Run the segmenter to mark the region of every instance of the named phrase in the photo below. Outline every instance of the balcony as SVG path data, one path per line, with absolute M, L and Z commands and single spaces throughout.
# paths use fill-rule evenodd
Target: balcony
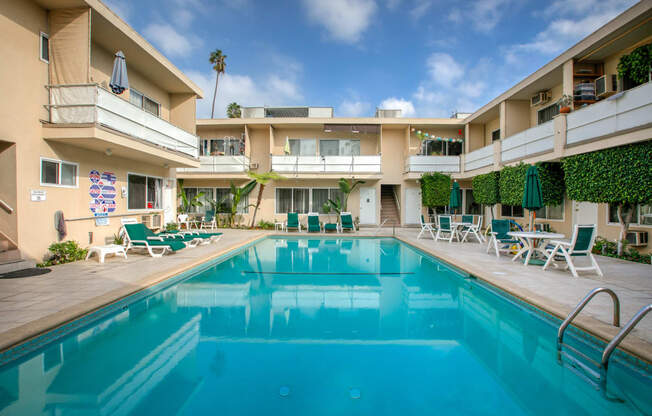
M 597 138 L 626 132 L 648 126 L 652 123 L 652 82 L 642 85 L 589 106 L 574 111 L 567 116 L 567 130 L 566 141 L 567 145 L 573 145 Z
M 493 165 L 494 161 L 494 145 L 489 145 L 473 151 L 468 153 L 465 157 L 465 171 L 469 171 Z
M 554 121 L 552 120 L 547 122 L 520 132 L 506 138 L 501 141 L 501 161 L 505 162 L 529 157 L 534 155 L 553 151 L 554 145 Z
M 248 157 L 243 155 L 238 155 L 234 156 L 199 156 L 200 164 L 199 168 L 178 168 L 176 172 L 183 173 L 199 174 L 203 173 L 214 174 L 237 173 L 244 173 L 248 171 L 250 166 L 250 161 Z
M 460 156 L 436 156 L 414 155 L 407 158 L 405 166 L 405 170 L 407 173 L 418 172 L 418 173 L 427 172 L 460 173 Z
M 369 174 L 373 175 L 381 173 L 381 159 L 380 155 L 361 156 L 280 156 L 272 155 L 272 170 L 280 173 L 303 174 L 344 174 L 348 175 Z
M 145 111 L 95 84 L 76 85 L 63 85 L 49 86 L 50 94 L 50 122 L 56 125 L 74 126 L 93 125 L 102 126 L 148 144 L 177 152 L 182 156 L 187 157 L 198 158 L 198 137 L 168 122 Z

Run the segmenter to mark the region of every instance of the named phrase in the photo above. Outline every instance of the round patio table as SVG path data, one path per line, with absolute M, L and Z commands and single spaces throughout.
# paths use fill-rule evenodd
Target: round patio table
M 460 242 L 464 242 L 466 240 L 463 238 L 461 238 L 461 235 L 460 228 L 473 226 L 473 223 L 467 222 L 451 222 L 451 226 L 454 230 L 454 233 L 459 243 Z
M 563 234 L 547 232 L 537 232 L 516 231 L 512 232 L 508 232 L 507 235 L 518 238 L 521 242 L 524 245 L 512 259 L 513 262 L 524 253 L 527 252 L 526 258 L 524 264 L 526 267 L 530 262 L 533 255 L 536 259 L 536 253 L 541 253 L 546 260 L 549 256 L 545 251 L 545 244 L 546 240 L 555 239 L 562 239 L 565 237 Z

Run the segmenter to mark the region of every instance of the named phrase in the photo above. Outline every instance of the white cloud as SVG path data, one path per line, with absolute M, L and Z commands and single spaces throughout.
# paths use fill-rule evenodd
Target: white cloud
M 476 0 L 467 5 L 464 9 L 456 8 L 452 9 L 448 16 L 449 20 L 458 24 L 466 24 L 470 23 L 474 29 L 483 32 L 489 32 L 497 25 L 502 18 L 504 13 L 508 8 L 510 0 Z
M 215 106 L 215 118 L 221 118 L 226 116 L 226 108 L 229 103 L 236 102 L 244 107 L 253 106 L 297 105 L 303 98 L 298 86 L 294 80 L 284 79 L 274 73 L 256 80 L 247 75 L 225 73 L 220 76 Z M 192 70 L 183 71 L 205 92 L 204 100 L 197 100 L 197 118 L 210 118 L 215 82 L 215 72 L 208 73 Z
M 453 82 L 460 79 L 464 74 L 464 67 L 457 62 L 451 55 L 444 53 L 432 53 L 425 62 L 432 80 L 437 83 L 443 85 L 449 85 Z
M 153 23 L 144 28 L 143 33 L 145 37 L 158 47 L 166 54 L 170 56 L 187 56 L 194 49 L 200 46 L 201 40 L 193 35 L 185 36 L 181 34 L 169 24 L 161 24 Z
M 104 3 L 116 14 L 125 21 L 128 22 L 132 15 L 132 7 L 131 3 L 127 0 L 104 0 Z
M 359 41 L 363 33 L 369 26 L 373 17 L 377 11 L 377 6 L 374 0 L 331 0 L 327 1 L 319 0 L 303 0 L 309 19 L 314 23 L 322 26 L 327 30 L 329 37 L 337 41 L 348 43 L 355 43 Z
M 337 117 L 361 117 L 370 116 L 371 109 L 371 105 L 369 102 L 349 100 L 344 100 L 337 108 Z
M 380 109 L 400 109 L 402 117 L 411 117 L 416 114 L 414 106 L 412 102 L 402 98 L 390 97 L 382 101 L 379 106 Z

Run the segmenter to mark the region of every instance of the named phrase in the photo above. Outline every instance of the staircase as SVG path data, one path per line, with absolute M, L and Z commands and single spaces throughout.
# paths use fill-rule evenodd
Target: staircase
M 35 262 L 23 259 L 19 249 L 11 241 L 4 237 L 2 233 L 0 233 L 0 274 L 2 274 L 24 269 L 35 267 Z
M 384 223 L 384 227 L 400 226 L 400 218 L 398 209 L 394 197 L 393 190 L 391 186 L 381 186 L 381 223 L 386 220 L 388 221 Z

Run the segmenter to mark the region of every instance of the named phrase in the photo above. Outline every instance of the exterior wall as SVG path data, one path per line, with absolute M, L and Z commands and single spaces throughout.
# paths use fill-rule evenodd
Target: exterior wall
M 374 134 L 360 134 L 341 132 L 324 132 L 321 127 L 309 128 L 274 128 L 273 148 L 271 153 L 274 155 L 284 155 L 284 150 L 286 138 L 293 139 L 356 139 L 360 140 L 360 149 L 361 155 L 378 155 L 378 136 Z M 319 143 L 317 143 L 316 154 L 319 155 Z
M 538 112 L 544 108 L 553 104 L 563 95 L 563 85 L 560 83 L 551 88 L 550 87 L 551 99 L 547 103 L 542 105 L 530 108 L 530 127 L 537 126 L 538 124 Z
M 489 121 L 484 124 L 484 146 L 488 146 L 488 145 L 492 144 L 492 132 L 500 128 L 500 117 L 497 117 Z M 501 137 L 504 137 L 503 132 L 501 132 Z
M 532 127 L 529 120 L 530 106 L 529 101 L 517 100 L 508 100 L 506 103 L 506 128 L 504 137 L 508 137 L 512 135 Z
M 405 139 L 407 132 L 407 128 L 392 129 L 382 126 L 381 129 L 382 136 L 381 143 L 381 169 L 383 176 L 381 183 L 386 184 L 401 184 L 403 180 L 404 167 L 408 149 L 405 149 Z
M 652 41 L 652 36 L 648 36 L 648 37 L 623 50 L 620 51 L 604 59 L 604 68 L 605 74 L 617 74 L 617 66 L 620 59 L 623 55 L 631 53 L 632 51 L 640 46 L 651 43 Z
M 2 181 L 0 185 L 0 199 L 14 209 L 17 207 L 17 196 L 16 181 L 17 177 L 16 164 L 16 145 L 12 143 L 0 141 L 0 177 Z M 15 213 L 6 212 L 4 209 L 0 209 L 0 231 L 8 238 L 15 242 L 17 241 L 18 237 L 17 221 Z
M 170 100 L 170 122 L 192 134 L 196 134 L 196 95 L 188 93 L 189 94 L 169 94 Z
M 486 141 L 485 134 L 485 126 L 482 124 L 468 124 L 466 131 L 465 152 L 470 154 L 470 152 L 481 148 L 485 146 Z

